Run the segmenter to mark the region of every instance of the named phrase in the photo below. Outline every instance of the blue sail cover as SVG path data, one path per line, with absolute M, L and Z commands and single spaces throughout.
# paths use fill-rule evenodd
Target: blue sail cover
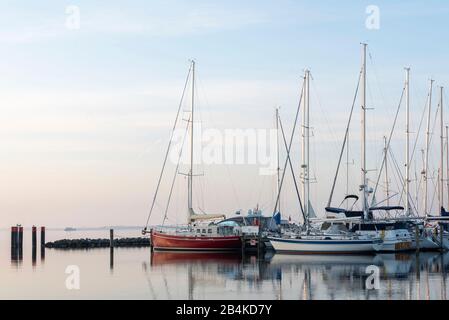
M 279 212 L 277 212 L 274 216 L 273 218 L 276 224 L 276 225 L 280 225 L 281 223 L 281 213 Z
M 449 212 L 447 211 L 442 207 L 441 208 L 441 216 L 449 216 Z

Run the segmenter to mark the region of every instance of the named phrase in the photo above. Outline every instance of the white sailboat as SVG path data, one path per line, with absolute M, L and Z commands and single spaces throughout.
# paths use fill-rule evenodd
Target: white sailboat
M 330 228 L 325 231 L 312 228 L 310 221 L 315 215 L 310 202 L 310 188 L 309 145 L 309 130 L 310 126 L 309 121 L 309 115 L 310 97 L 309 93 L 310 71 L 306 69 L 304 80 L 304 85 L 303 89 L 304 95 L 302 133 L 302 198 L 305 205 L 303 211 L 305 230 L 296 234 L 285 237 L 268 237 L 271 243 L 276 252 L 295 254 L 337 254 L 344 253 L 348 254 L 371 253 L 380 249 L 383 242 L 378 236 L 373 236 L 369 234 L 359 234 L 352 232 L 337 230 Z M 363 119 L 363 137 L 362 141 L 363 167 L 362 172 L 364 200 L 364 211 L 367 212 L 366 189 L 366 177 L 365 162 L 366 158 L 365 147 L 365 123 Z M 366 44 L 362 45 L 362 80 L 365 88 L 366 82 Z M 365 102 L 366 100 L 364 88 L 362 96 L 362 116 L 365 117 Z
M 389 203 L 390 196 L 388 190 L 386 192 L 387 206 L 380 206 L 375 199 L 376 191 L 379 184 L 377 181 L 372 197 L 371 205 L 367 211 L 365 206 L 363 212 L 360 212 L 330 207 L 330 200 L 327 208 L 328 214 L 328 218 L 348 219 L 349 220 L 357 216 L 359 221 L 353 220 L 348 224 L 351 230 L 361 235 L 367 235 L 380 236 L 383 240 L 383 246 L 379 251 L 390 252 L 395 252 L 413 250 L 417 249 L 418 246 L 420 250 L 434 250 L 441 247 L 435 240 L 434 232 L 428 227 L 424 217 L 420 218 L 417 214 L 412 212 L 410 201 L 410 134 L 409 126 L 410 110 L 410 68 L 406 68 L 406 76 L 403 94 L 406 101 L 406 117 L 405 176 L 404 186 L 405 194 L 405 208 L 401 206 L 390 206 Z M 429 93 L 426 141 L 426 152 L 424 157 L 423 177 L 425 192 L 424 191 L 423 204 L 427 213 L 427 181 L 428 149 L 430 133 L 431 104 L 432 80 Z M 382 173 L 382 169 L 385 169 L 386 181 L 386 185 L 388 189 L 387 156 L 391 137 L 385 141 L 385 154 L 378 178 L 379 180 Z M 380 220 L 374 214 L 380 211 L 384 211 L 389 218 Z M 398 213 L 403 212 L 403 217 L 399 218 L 391 218 L 389 212 L 394 211 Z M 362 182 L 361 190 L 366 189 L 366 184 Z M 391 133 L 393 133 L 396 117 Z M 358 196 L 350 196 L 355 197 L 357 202 Z

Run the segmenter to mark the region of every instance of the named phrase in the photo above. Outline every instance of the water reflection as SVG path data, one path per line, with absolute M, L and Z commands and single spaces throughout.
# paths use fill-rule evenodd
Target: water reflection
M 162 281 L 163 291 L 153 298 L 172 298 L 196 299 L 209 298 L 221 290 L 223 298 L 247 298 L 254 295 L 269 299 L 447 299 L 447 272 L 449 268 L 449 254 L 432 253 L 410 254 L 385 254 L 361 256 L 315 255 L 291 255 L 267 254 L 263 257 L 243 256 L 233 254 L 154 252 L 151 256 L 150 263 L 143 263 L 143 270 L 148 280 L 150 291 L 154 293 Z M 379 271 L 380 290 L 367 290 L 366 281 L 371 272 L 366 271 L 368 266 L 377 266 Z
M 110 247 L 110 253 L 109 257 L 110 255 L 109 263 L 111 272 L 113 271 L 114 267 L 114 247 Z

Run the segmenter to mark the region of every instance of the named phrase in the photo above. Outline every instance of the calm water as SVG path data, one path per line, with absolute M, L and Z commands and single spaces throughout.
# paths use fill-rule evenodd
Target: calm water
M 0 230 L 0 299 L 206 299 L 414 299 L 446 299 L 448 295 L 449 254 L 423 253 L 418 257 L 414 254 L 363 256 L 308 256 L 268 255 L 262 258 L 219 254 L 151 253 L 149 248 L 135 249 L 115 249 L 112 261 L 109 249 L 80 250 L 76 251 L 46 250 L 44 258 L 38 251 L 35 263 L 32 256 L 30 231 L 25 231 L 23 261 L 13 261 L 11 257 L 9 232 Z M 86 232 L 65 232 L 47 231 L 47 241 L 65 238 L 97 237 L 108 238 L 108 231 Z M 380 274 L 380 290 L 366 290 L 365 285 L 367 266 L 377 266 Z M 80 276 L 80 290 L 70 290 L 66 289 L 66 267 L 79 266 Z M 119 236 L 139 236 L 139 230 L 115 233 Z

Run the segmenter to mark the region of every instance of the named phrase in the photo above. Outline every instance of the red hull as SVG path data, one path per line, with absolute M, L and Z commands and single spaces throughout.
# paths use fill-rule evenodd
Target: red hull
M 192 251 L 226 251 L 241 250 L 242 244 L 240 236 L 203 237 L 184 235 L 173 235 L 153 231 L 151 235 L 152 246 L 156 250 L 169 250 Z
M 151 258 L 151 264 L 155 266 L 164 265 L 189 264 L 211 264 L 218 263 L 221 265 L 226 264 L 233 265 L 241 263 L 241 254 L 234 252 L 192 252 L 184 251 L 186 252 L 161 251 L 157 251 L 152 253 Z

